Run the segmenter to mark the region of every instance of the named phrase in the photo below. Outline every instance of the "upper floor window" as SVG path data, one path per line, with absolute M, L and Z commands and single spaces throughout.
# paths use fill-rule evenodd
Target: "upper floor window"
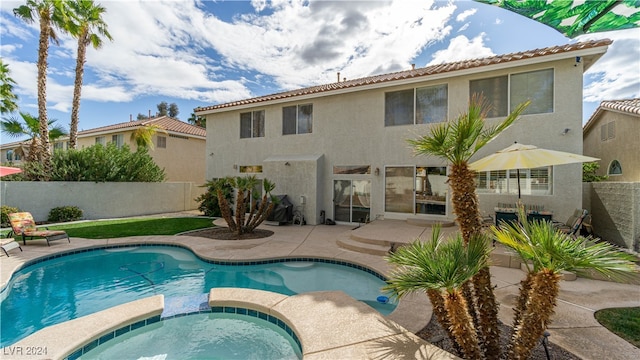
M 299 105 L 295 106 L 283 107 L 283 135 L 296 134 L 312 133 L 313 111 L 313 104 L 306 104 L 304 105 Z
M 615 138 L 615 121 L 611 121 L 611 122 L 601 125 L 601 141 L 604 141 Z
M 240 113 L 240 138 L 246 138 L 265 137 L 265 110 L 260 111 L 256 111 L 244 113 Z
M 509 112 L 514 110 L 521 103 L 531 100 L 530 105 L 524 110 L 523 114 L 530 114 L 549 113 L 554 111 L 554 69 L 546 69 L 528 72 L 475 80 L 470 81 L 470 97 L 474 94 L 482 94 L 492 107 L 486 116 L 491 117 L 496 117 L 507 116 Z
M 159 148 L 166 148 L 167 146 L 167 137 L 163 136 L 157 136 L 157 142 L 156 147 Z
M 106 145 L 106 141 L 105 136 L 98 136 L 100 137 L 95 137 L 95 144 Z
M 385 126 L 420 124 L 432 123 L 445 121 L 447 116 L 448 108 L 448 85 L 439 85 L 385 93 Z
M 112 135 L 112 143 L 114 143 L 118 148 L 123 146 L 124 144 L 124 135 L 122 134 L 115 134 L 117 135 Z
M 6 153 L 6 160 L 10 162 L 13 161 L 13 154 L 14 154 L 13 150 L 8 150 Z
M 610 163 L 608 171 L 608 175 L 622 175 L 622 168 L 620 163 L 618 160 L 614 160 Z

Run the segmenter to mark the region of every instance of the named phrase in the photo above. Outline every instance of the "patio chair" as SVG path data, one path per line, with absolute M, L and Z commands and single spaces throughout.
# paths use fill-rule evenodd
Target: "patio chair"
M 568 219 L 565 223 L 553 222 L 553 226 L 558 230 L 570 235 L 579 235 L 584 219 L 588 216 L 589 212 L 585 209 L 576 209 L 572 215 Z
M 8 214 L 12 229 L 11 233 L 9 234 L 15 237 L 21 236 L 23 241 L 23 245 L 26 245 L 27 238 L 32 239 L 35 237 L 45 238 L 48 246 L 50 246 L 50 241 L 52 241 L 66 238 L 70 244 L 70 239 L 67 233 L 62 230 L 49 230 L 45 226 L 44 230 L 38 229 L 32 216 L 29 212 L 21 212 L 19 213 L 12 213 Z

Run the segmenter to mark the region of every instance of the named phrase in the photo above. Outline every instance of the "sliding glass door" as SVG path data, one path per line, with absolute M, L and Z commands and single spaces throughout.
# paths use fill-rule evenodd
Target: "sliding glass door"
M 363 223 L 370 219 L 371 184 L 371 180 L 334 180 L 334 196 L 333 200 L 334 206 L 334 221 L 354 223 L 356 222 Z
M 389 166 L 385 168 L 385 212 L 414 214 L 447 215 L 447 198 L 448 188 L 446 172 L 446 167 L 406 166 Z

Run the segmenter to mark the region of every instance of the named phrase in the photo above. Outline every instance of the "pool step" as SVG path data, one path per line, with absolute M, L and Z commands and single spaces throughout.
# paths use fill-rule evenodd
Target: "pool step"
M 352 251 L 373 255 L 383 256 L 387 255 L 391 245 L 389 241 L 362 238 L 354 235 L 349 231 L 338 236 L 337 243 L 339 247 Z

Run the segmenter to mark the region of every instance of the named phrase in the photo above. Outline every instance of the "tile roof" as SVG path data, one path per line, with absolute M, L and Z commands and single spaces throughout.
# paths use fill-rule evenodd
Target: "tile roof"
M 583 128 L 583 133 L 587 131 L 595 122 L 597 118 L 599 118 L 604 111 L 612 111 L 626 113 L 630 115 L 640 115 L 640 98 L 632 98 L 634 99 L 612 100 L 606 100 L 601 102 L 599 106 L 596 110 L 591 116 Z
M 207 111 L 275 100 L 320 93 L 381 83 L 427 76 L 480 67 L 546 56 L 611 45 L 612 41 L 608 39 L 595 40 L 532 50 L 483 58 L 433 65 L 422 68 L 417 68 L 410 70 L 373 76 L 304 88 L 257 97 L 226 103 L 210 106 L 195 108 L 195 112 Z
M 186 123 L 177 119 L 166 116 L 160 116 L 154 118 L 148 119 L 125 122 L 82 131 L 78 132 L 78 136 L 86 135 L 95 133 L 106 132 L 110 132 L 118 130 L 124 130 L 152 124 L 157 125 L 169 132 L 179 133 L 189 135 L 206 137 L 206 129 Z

